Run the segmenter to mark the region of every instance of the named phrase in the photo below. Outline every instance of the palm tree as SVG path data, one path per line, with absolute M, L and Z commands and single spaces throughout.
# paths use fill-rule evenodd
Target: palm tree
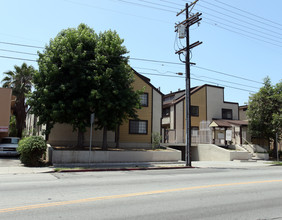
M 27 94 L 31 91 L 32 85 L 32 80 L 33 76 L 36 71 L 33 67 L 34 66 L 29 66 L 25 63 L 23 63 L 21 67 L 16 65 L 14 66 L 15 70 L 11 71 L 5 72 L 6 76 L 2 81 L 4 89 L 5 88 L 12 88 L 13 94 L 16 98 L 16 101 L 14 109 L 13 109 L 16 119 L 17 136 L 22 138 L 22 133 L 25 126 L 25 122 L 27 107 L 27 105 L 25 101 L 26 95 Z

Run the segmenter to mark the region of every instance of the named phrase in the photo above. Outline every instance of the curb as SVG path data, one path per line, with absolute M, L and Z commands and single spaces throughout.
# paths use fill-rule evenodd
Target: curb
M 93 172 L 110 171 L 130 171 L 147 170 L 156 170 L 179 169 L 183 169 L 196 168 L 194 167 L 184 166 L 182 167 L 149 167 L 131 168 L 103 168 L 89 169 L 85 169 L 75 170 L 69 169 L 58 171 L 59 172 L 67 173 L 68 172 Z M 56 172 L 55 170 L 54 172 Z

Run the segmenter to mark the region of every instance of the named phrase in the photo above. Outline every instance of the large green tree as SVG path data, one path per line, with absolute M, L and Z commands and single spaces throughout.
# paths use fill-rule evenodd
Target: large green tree
M 282 81 L 273 86 L 269 77 L 264 79 L 264 85 L 258 92 L 254 94 L 249 97 L 249 104 L 247 112 L 247 115 L 249 119 L 249 129 L 252 135 L 252 136 L 266 139 L 269 142 L 274 140 L 274 154 L 276 151 L 276 144 L 275 142 L 277 133 L 281 135 L 282 127 Z
M 25 63 L 24 63 L 20 66 L 15 65 L 13 71 L 8 71 L 4 73 L 7 76 L 2 80 L 3 86 L 3 87 L 8 88 L 12 88 L 12 93 L 16 98 L 15 105 L 13 111 L 16 118 L 16 125 L 17 135 L 18 137 L 22 137 L 23 130 L 25 126 L 26 112 L 27 111 L 26 96 L 31 91 L 32 85 L 32 79 L 34 75 L 37 71 L 32 67 L 34 66 L 29 66 Z
M 61 31 L 45 48 L 44 52 L 39 54 L 39 71 L 34 78 L 35 90 L 30 101 L 33 113 L 38 116 L 40 124 L 47 124 L 47 135 L 55 123 L 67 123 L 72 125 L 74 130 L 78 130 L 78 139 L 77 146 L 83 146 L 84 133 L 90 122 L 90 114 L 95 112 L 95 117 L 99 128 L 105 128 L 105 137 L 107 129 L 114 130 L 121 121 L 130 116 L 135 116 L 135 112 L 134 108 L 138 105 L 139 101 L 138 93 L 133 91 L 131 84 L 133 80 L 131 70 L 127 63 L 128 59 L 123 56 L 127 51 L 125 47 L 121 45 L 123 41 L 118 36 L 115 32 L 110 31 L 97 35 L 94 30 L 84 24 L 80 24 L 77 29 L 71 28 Z
M 137 118 L 136 109 L 140 107 L 139 99 L 141 91 L 134 91 L 133 84 L 134 79 L 132 70 L 128 64 L 128 57 L 124 56 L 128 52 L 125 46 L 122 45 L 123 41 L 115 31 L 110 30 L 99 34 L 99 38 L 96 50 L 97 54 L 96 64 L 97 66 L 97 72 L 99 76 L 99 88 L 97 89 L 96 100 L 97 98 L 96 107 L 97 108 L 96 115 L 98 128 L 103 129 L 103 142 L 102 146 L 103 150 L 107 150 L 107 131 L 117 129 L 123 122 L 129 118 Z M 118 131 L 117 135 L 119 135 Z
M 94 30 L 83 24 L 80 24 L 77 29 L 71 28 L 61 31 L 55 38 L 50 40 L 49 45 L 46 45 L 43 53 L 39 53 L 38 66 L 39 64 L 39 71 L 34 77 L 35 90 L 33 93 L 29 103 L 32 108 L 32 112 L 39 117 L 39 124 L 47 124 L 46 132 L 47 136 L 55 123 L 67 123 L 72 125 L 74 130 L 78 130 L 78 146 L 83 145 L 84 133 L 90 122 L 89 120 L 91 112 L 94 111 L 95 101 L 91 95 L 96 90 L 98 86 L 94 78 L 97 77 L 95 63 L 96 55 L 95 51 L 97 43 L 98 37 Z

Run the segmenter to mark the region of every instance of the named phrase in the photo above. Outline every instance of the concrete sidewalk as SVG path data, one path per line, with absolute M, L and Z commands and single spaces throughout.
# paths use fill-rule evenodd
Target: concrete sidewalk
M 73 172 L 92 171 L 97 171 L 134 170 L 142 170 L 165 169 L 180 169 L 191 168 L 185 166 L 185 162 L 181 161 L 177 163 L 170 163 L 168 162 L 164 163 L 160 162 L 152 163 L 111 163 L 87 164 L 56 164 L 51 167 L 25 167 L 20 163 L 9 166 L 0 166 L 0 174 L 20 174 L 45 173 L 54 172 L 55 168 L 61 168 L 60 170 Z M 192 168 L 246 168 L 267 167 L 273 165 L 268 161 L 192 161 Z

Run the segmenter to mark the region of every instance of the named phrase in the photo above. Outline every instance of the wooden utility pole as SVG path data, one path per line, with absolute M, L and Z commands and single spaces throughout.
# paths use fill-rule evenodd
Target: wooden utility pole
M 184 12 L 186 13 L 186 19 L 178 24 L 176 26 L 176 31 L 180 32 L 179 31 L 179 29 L 184 27 L 185 28 L 186 36 L 186 47 L 181 49 L 178 51 L 176 51 L 176 54 L 181 54 L 184 52 L 186 52 L 185 58 L 186 70 L 185 78 L 186 82 L 186 87 L 185 96 L 186 102 L 186 139 L 185 156 L 186 166 L 191 166 L 191 111 L 190 113 L 191 108 L 190 83 L 190 50 L 195 47 L 203 43 L 198 41 L 190 45 L 189 38 L 189 27 L 203 19 L 198 17 L 201 16 L 201 13 L 196 13 L 195 15 L 189 16 L 190 14 L 189 9 L 190 7 L 195 5 L 198 0 L 197 0 L 195 1 L 189 5 L 186 2 L 185 8 L 176 15 L 178 16 Z

